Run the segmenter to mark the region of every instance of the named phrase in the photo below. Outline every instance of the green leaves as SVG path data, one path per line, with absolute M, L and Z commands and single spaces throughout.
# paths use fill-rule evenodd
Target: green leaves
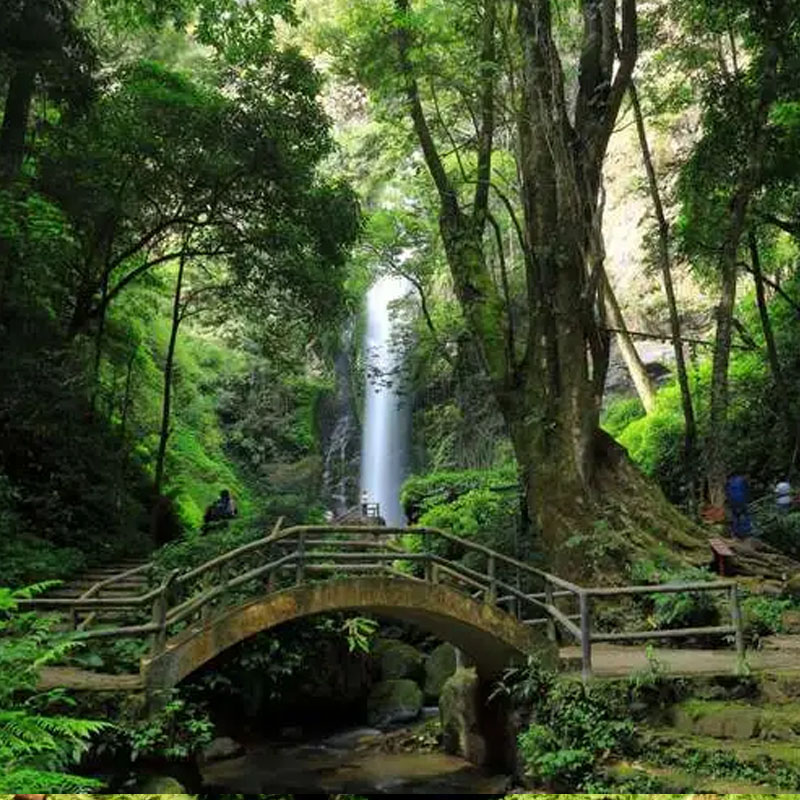
M 88 747 L 93 736 L 112 727 L 109 723 L 68 717 L 61 713 L 48 713 L 51 707 L 64 706 L 65 698 L 61 692 L 45 693 L 37 691 L 38 673 L 42 666 L 60 659 L 74 647 L 74 643 L 62 637 L 58 640 L 51 632 L 54 619 L 30 613 L 22 614 L 16 611 L 18 599 L 36 595 L 53 584 L 45 583 L 14 591 L 0 587 L 0 635 L 2 639 L 0 650 L 0 791 L 39 791 L 48 792 L 85 791 L 102 786 L 99 781 L 66 774 L 65 770 L 77 762 Z

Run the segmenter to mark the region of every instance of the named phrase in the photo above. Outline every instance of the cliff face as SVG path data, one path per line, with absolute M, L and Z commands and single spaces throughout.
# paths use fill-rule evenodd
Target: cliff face
M 620 119 L 611 141 L 604 171 L 606 198 L 603 226 L 606 254 L 606 267 L 629 330 L 669 337 L 669 317 L 655 250 L 655 222 L 637 134 L 632 113 L 629 109 Z M 699 120 L 696 112 L 691 111 L 674 119 L 665 133 L 663 126 L 648 125 L 648 133 L 668 217 L 672 220 L 676 212 L 673 197 L 676 171 L 699 132 Z M 684 332 L 687 336 L 706 338 L 713 336 L 713 298 L 693 277 L 690 264 L 676 260 L 673 264 L 673 278 Z M 636 350 L 655 378 L 667 376 L 674 359 L 671 343 L 668 338 L 662 340 L 635 338 Z M 613 343 L 607 388 L 608 394 L 633 392 L 633 387 L 616 343 Z

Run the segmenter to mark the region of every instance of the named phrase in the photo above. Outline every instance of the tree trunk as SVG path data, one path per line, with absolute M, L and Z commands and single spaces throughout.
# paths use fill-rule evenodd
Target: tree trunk
M 94 344 L 95 346 L 91 403 L 91 409 L 93 414 L 96 409 L 97 397 L 99 392 L 100 374 L 100 370 L 102 358 L 102 352 L 108 306 L 107 300 L 108 280 L 107 272 L 103 280 L 101 290 L 101 298 Z
M 31 104 L 34 90 L 36 71 L 32 64 L 21 60 L 15 67 L 11 77 L 6 97 L 2 127 L 0 131 L 0 185 L 5 185 L 11 182 L 18 176 L 24 159 L 25 143 Z
M 577 538 L 594 535 L 598 518 L 610 524 L 639 515 L 649 522 L 633 532 L 627 524 L 623 547 L 635 551 L 638 538 L 644 551 L 674 541 L 676 529 L 683 537 L 682 545 L 696 549 L 696 537 L 685 535 L 687 523 L 625 459 L 622 451 L 599 427 L 600 400 L 607 366 L 608 344 L 604 321 L 600 190 L 603 159 L 636 58 L 636 0 L 621 0 L 621 35 L 616 28 L 616 1 L 584 3 L 585 21 L 577 100 L 568 97 L 552 25 L 550 0 L 517 0 L 517 31 L 522 69 L 517 146 L 524 224 L 517 224 L 525 258 L 527 323 L 516 330 L 519 340 L 514 342 L 509 309 L 489 269 L 485 247 L 491 169 L 492 88 L 498 69 L 482 69 L 476 148 L 477 180 L 472 209 L 468 209 L 442 160 L 426 118 L 415 73 L 413 20 L 408 19 L 410 0 L 395 0 L 400 67 L 415 133 L 439 198 L 439 224 L 455 292 L 476 343 L 514 449 L 529 516 L 538 536 L 537 545 L 553 570 L 574 575 L 593 572 L 598 566 L 572 548 Z M 481 19 L 484 41 L 481 64 L 493 64 L 491 36 L 496 4 L 485 0 Z M 616 558 L 610 569 L 623 564 L 624 556 Z M 658 520 L 658 533 L 652 533 L 652 520 Z
M 750 231 L 748 237 L 752 271 L 755 287 L 757 304 L 766 346 L 769 364 L 772 375 L 776 399 L 786 427 L 787 438 L 793 444 L 797 434 L 793 411 L 793 399 L 784 380 L 765 295 L 764 281 L 761 266 L 757 240 L 754 232 Z M 787 469 L 793 465 L 787 463 Z
M 154 485 L 156 493 L 160 495 L 162 490 L 166 452 L 169 435 L 172 378 L 175 350 L 181 318 L 181 302 L 182 286 L 186 261 L 186 256 L 182 255 L 179 261 L 179 266 L 174 298 L 171 330 L 164 372 L 164 388 L 162 410 L 162 417 L 158 451 L 156 464 Z
M 671 335 L 681 398 L 685 429 L 684 438 L 684 461 L 688 476 L 690 509 L 694 511 L 699 498 L 697 451 L 697 430 L 693 405 L 681 334 L 681 324 L 672 279 L 669 240 L 669 226 L 665 215 L 657 178 L 648 142 L 644 120 L 635 84 L 633 82 L 629 89 L 643 161 L 647 175 L 649 188 L 657 223 L 659 263 L 669 311 Z
M 721 294 L 717 314 L 717 328 L 713 361 L 709 424 L 707 439 L 707 471 L 709 486 L 709 498 L 712 505 L 722 505 L 724 501 L 724 487 L 728 468 L 727 451 L 728 370 L 730 357 L 737 274 L 737 258 L 751 199 L 761 180 L 762 161 L 766 140 L 766 128 L 770 107 L 777 93 L 777 71 L 779 56 L 779 49 L 772 44 L 765 55 L 759 103 L 752 122 L 754 132 L 747 155 L 746 164 L 730 203 L 729 227 L 724 240 L 719 264 L 721 279 Z
M 648 415 L 655 409 L 656 387 L 637 351 L 628 330 L 620 307 L 606 272 L 603 269 L 604 297 L 607 309 L 613 325 L 617 332 L 617 340 L 624 360 L 638 395 Z

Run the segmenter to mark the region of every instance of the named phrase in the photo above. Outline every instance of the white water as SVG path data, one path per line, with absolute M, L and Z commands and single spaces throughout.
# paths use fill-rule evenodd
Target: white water
M 367 293 L 367 321 L 365 339 L 367 375 L 361 469 L 361 490 L 368 492 L 368 503 L 379 503 L 381 515 L 389 526 L 402 526 L 406 524 L 399 497 L 401 484 L 406 476 L 410 422 L 410 409 L 398 386 L 403 353 L 395 334 L 399 321 L 393 318 L 390 304 L 408 294 L 410 287 L 405 279 L 387 276 L 377 281 Z

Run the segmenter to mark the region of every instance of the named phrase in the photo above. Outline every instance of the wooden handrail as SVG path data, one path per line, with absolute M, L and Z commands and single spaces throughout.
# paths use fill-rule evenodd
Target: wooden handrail
M 429 526 L 406 528 L 354 525 L 302 525 L 283 528 L 280 518 L 269 535 L 219 555 L 185 572 L 172 571 L 157 588 L 139 596 L 104 598 L 95 596 L 103 587 L 152 567 L 148 563 L 97 583 L 78 598 L 40 598 L 20 602 L 26 606 L 84 611 L 108 609 L 137 609 L 154 600 L 151 623 L 81 631 L 80 638 L 153 635 L 153 655 L 164 651 L 168 629 L 199 612 L 205 623 L 211 604 L 239 587 L 267 575 L 273 576 L 290 567 L 294 575 L 287 583 L 297 585 L 307 582 L 308 576 L 332 573 L 372 573 L 433 584 L 443 576 L 463 585 L 456 588 L 475 600 L 494 605 L 512 600 L 511 613 L 525 624 L 546 624 L 549 638 L 554 639 L 556 624 L 581 645 L 584 679 L 591 677 L 592 643 L 705 635 L 735 635 L 737 655 L 745 654 L 737 584 L 731 580 L 617 587 L 583 587 L 482 545 Z M 731 605 L 731 624 L 693 628 L 604 633 L 592 631 L 592 601 L 596 599 L 655 594 L 726 591 Z M 437 554 L 431 544 L 434 537 L 485 557 L 483 571 Z M 532 591 L 510 584 L 500 566 L 514 568 L 518 585 L 521 574 L 543 583 L 544 591 Z M 262 550 L 266 561 L 237 572 L 226 569 L 234 560 Z M 399 560 L 424 565 L 424 579 L 398 571 L 390 564 Z M 423 551 L 407 551 L 395 538 L 410 534 L 422 537 Z M 578 600 L 579 614 L 567 613 L 556 606 L 557 599 L 569 597 Z M 170 606 L 173 589 L 188 587 L 191 595 Z M 534 619 L 525 619 L 531 607 L 545 614 Z M 210 582 L 210 572 L 219 569 L 224 571 L 216 583 Z M 203 578 L 200 591 L 190 585 L 198 578 Z M 267 592 L 276 590 L 270 576 Z M 356 533 L 357 538 L 334 538 Z

